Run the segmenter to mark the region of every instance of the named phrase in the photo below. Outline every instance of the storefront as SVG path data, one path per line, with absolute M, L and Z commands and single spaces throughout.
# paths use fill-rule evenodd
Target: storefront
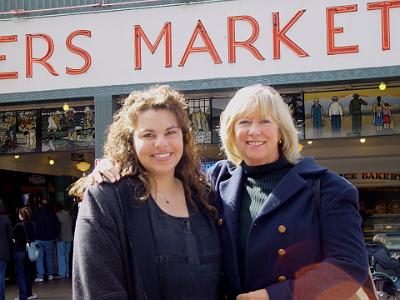
M 396 1 L 367 2 L 363 1 L 321 1 L 314 3 L 305 0 L 294 3 L 286 1 L 237 0 L 233 1 L 199 1 L 189 4 L 184 1 L 158 1 L 134 7 L 115 4 L 86 9 L 65 8 L 54 12 L 16 12 L 11 15 L 3 14 L 0 23 L 0 145 L 4 151 L 0 156 L 1 169 L 44 174 L 80 176 L 71 157 L 75 154 L 83 154 L 83 160 L 93 164 L 95 158 L 101 157 L 105 130 L 122 98 L 133 90 L 157 84 L 169 84 L 184 92 L 189 102 L 191 118 L 200 147 L 205 169 L 224 156 L 218 148 L 218 117 L 237 88 L 256 83 L 273 85 L 283 95 L 290 108 L 302 142 L 304 155 L 312 155 L 321 163 L 354 182 L 370 215 L 391 214 L 383 230 L 398 231 L 397 201 L 399 197 L 398 178 L 400 162 L 400 29 L 400 4 Z M 18 147 L 5 148 L 7 138 L 13 137 L 8 123 L 15 117 L 19 121 L 15 130 Z M 35 131 L 20 126 L 25 118 L 36 121 Z M 54 156 L 57 161 L 53 170 L 47 163 Z M 367 237 L 381 228 L 373 225 Z M 379 210 L 379 200 L 384 200 L 385 209 Z M 384 119 L 384 110 L 391 116 Z M 68 114 L 74 120 L 68 123 Z

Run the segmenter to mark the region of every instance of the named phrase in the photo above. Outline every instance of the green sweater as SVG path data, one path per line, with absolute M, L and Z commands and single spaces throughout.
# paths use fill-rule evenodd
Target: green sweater
M 242 164 L 246 177 L 244 181 L 243 191 L 240 208 L 239 225 L 239 256 L 242 262 L 245 256 L 245 252 L 247 239 L 251 226 L 258 213 L 269 195 L 281 179 L 289 172 L 293 165 L 289 163 L 282 154 L 278 161 L 272 163 L 259 166 L 247 166 L 243 161 Z M 243 267 L 243 263 L 239 264 Z

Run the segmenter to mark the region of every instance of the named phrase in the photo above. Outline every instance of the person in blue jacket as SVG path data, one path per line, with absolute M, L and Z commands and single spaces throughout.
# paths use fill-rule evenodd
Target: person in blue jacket
M 221 115 L 220 136 L 227 159 L 218 162 L 209 172 L 210 181 L 216 193 L 213 205 L 217 208 L 219 217 L 217 224 L 222 253 L 222 273 L 224 285 L 225 299 L 295 300 L 332 299 L 348 299 L 354 296 L 368 277 L 368 261 L 361 229 L 361 218 L 358 212 L 358 192 L 348 181 L 320 166 L 311 158 L 302 158 L 299 152 L 297 133 L 288 107 L 279 94 L 271 86 L 255 85 L 238 90 Z M 96 182 L 102 181 L 100 174 L 112 181 L 119 179 L 119 167 L 106 160 L 92 175 Z M 318 203 L 314 193 L 318 194 Z M 321 185 L 316 188 L 316 181 Z
M 220 136 L 227 159 L 218 162 L 210 172 L 211 183 L 217 195 L 215 203 L 221 220 L 218 230 L 222 249 L 222 264 L 228 299 L 265 299 L 278 300 L 301 299 L 347 299 L 353 296 L 368 276 L 368 262 L 361 229 L 361 218 L 358 212 L 358 192 L 348 181 L 320 166 L 311 158 L 302 158 L 299 152 L 297 133 L 288 108 L 279 94 L 271 86 L 255 85 L 240 89 L 229 103 L 221 115 Z M 320 183 L 318 206 L 315 202 L 314 188 L 317 177 Z

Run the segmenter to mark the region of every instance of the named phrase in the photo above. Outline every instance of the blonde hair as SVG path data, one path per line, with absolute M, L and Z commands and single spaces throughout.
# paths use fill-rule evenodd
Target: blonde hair
M 281 142 L 279 146 L 281 151 L 285 157 L 290 163 L 295 164 L 302 158 L 298 148 L 298 136 L 288 107 L 278 92 L 271 87 L 259 84 L 242 88 L 235 94 L 228 104 L 226 108 L 222 113 L 220 119 L 220 136 L 223 150 L 226 154 L 228 159 L 236 165 L 240 164 L 243 158 L 236 144 L 234 127 L 238 119 L 255 111 L 259 112 L 261 117 L 264 118 L 269 114 L 277 124 Z
M 378 234 L 376 234 L 373 238 L 373 242 L 375 243 L 379 243 L 385 245 L 387 244 L 387 235 L 382 233 Z
M 146 200 L 150 194 L 150 188 L 149 175 L 147 171 L 140 163 L 136 153 L 133 148 L 133 133 L 135 129 L 138 116 L 141 113 L 151 109 L 156 110 L 166 110 L 172 113 L 176 118 L 178 125 L 182 129 L 183 145 L 183 154 L 178 164 L 175 169 L 175 176 L 182 181 L 185 192 L 186 199 L 188 199 L 197 207 L 196 202 L 200 201 L 201 206 L 205 207 L 214 213 L 215 209 L 208 204 L 208 199 L 211 189 L 207 183 L 204 176 L 200 171 L 200 161 L 189 120 L 187 108 L 187 104 L 183 95 L 166 85 L 148 89 L 143 91 L 133 91 L 123 102 L 122 107 L 114 116 L 113 121 L 108 129 L 108 133 L 106 142 L 104 146 L 104 154 L 115 163 L 119 164 L 121 168 L 121 176 L 131 175 L 137 177 L 143 184 L 143 193 L 139 196 L 141 200 Z M 69 192 L 71 195 L 82 198 L 85 188 L 91 184 L 91 180 L 83 178 L 73 185 Z M 193 200 L 192 192 L 195 192 L 196 195 Z

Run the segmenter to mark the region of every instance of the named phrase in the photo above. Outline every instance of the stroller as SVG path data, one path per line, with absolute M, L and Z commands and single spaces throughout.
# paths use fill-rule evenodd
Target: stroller
M 385 273 L 384 269 L 377 263 L 373 256 L 369 257 L 370 263 L 370 268 L 372 276 L 373 281 L 375 286 L 380 300 L 400 300 L 400 287 L 396 283 L 400 278 L 395 277 Z

